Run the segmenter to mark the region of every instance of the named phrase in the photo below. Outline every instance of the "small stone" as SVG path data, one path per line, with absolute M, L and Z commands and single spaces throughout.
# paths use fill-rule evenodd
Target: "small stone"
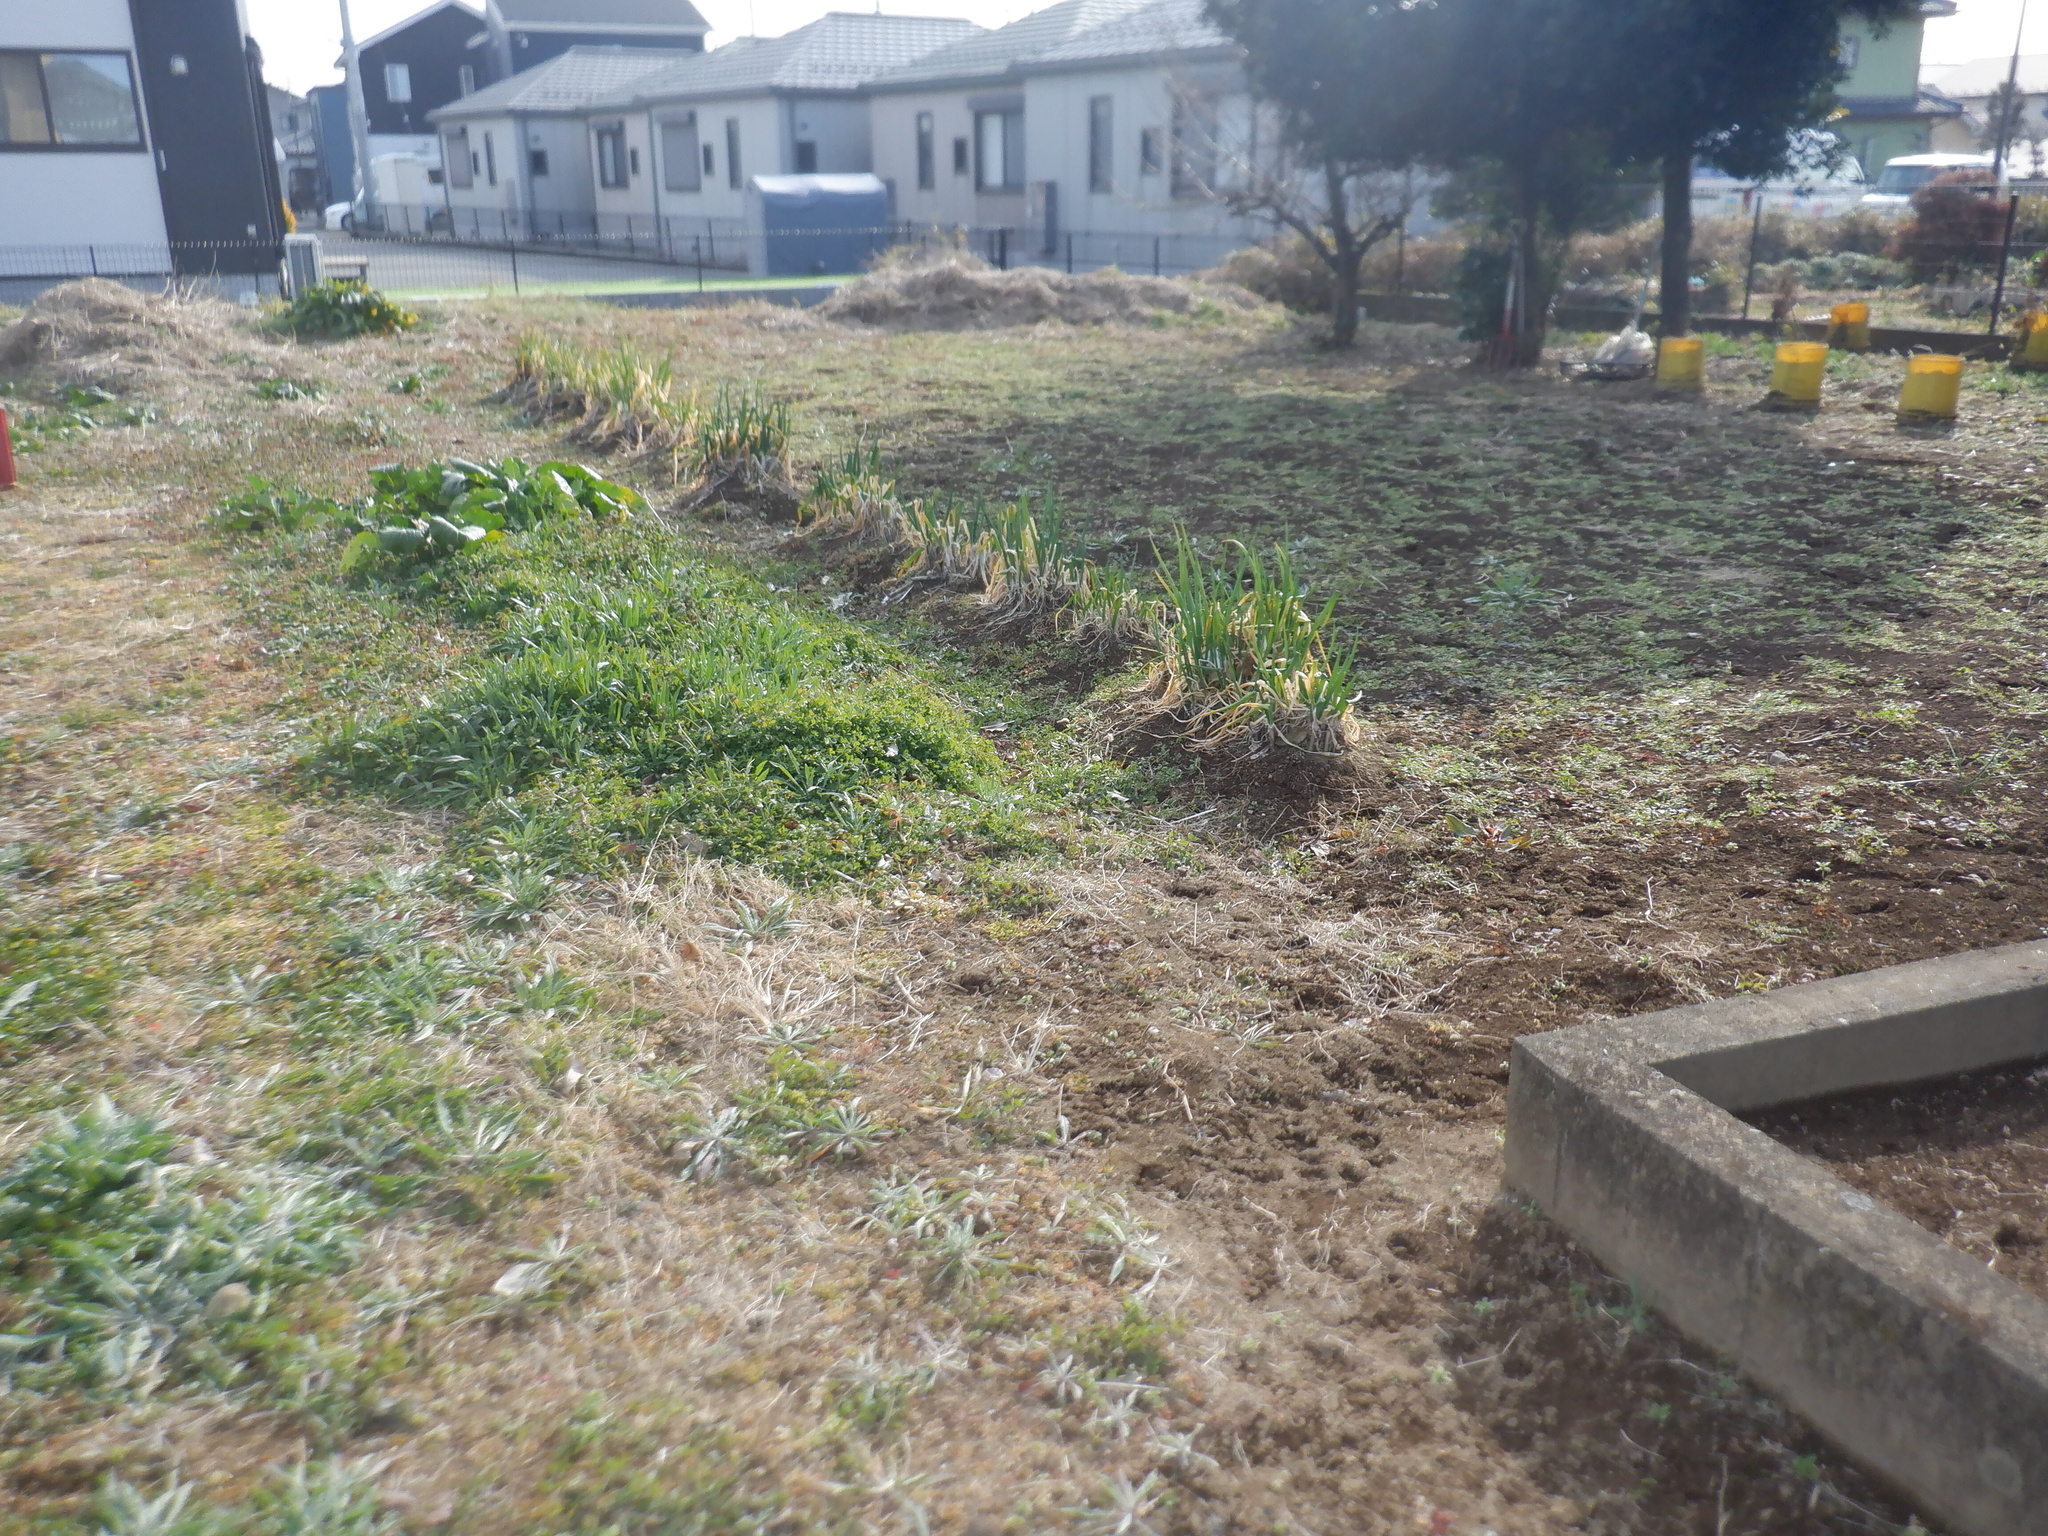
M 514 1299 L 522 1298 L 543 1288 L 546 1282 L 548 1266 L 542 1263 L 528 1262 L 510 1266 L 491 1287 L 493 1294 Z
M 248 1286 L 239 1282 L 231 1282 L 218 1288 L 209 1299 L 205 1310 L 209 1317 L 220 1318 L 236 1316 L 249 1311 L 254 1303 L 253 1294 Z

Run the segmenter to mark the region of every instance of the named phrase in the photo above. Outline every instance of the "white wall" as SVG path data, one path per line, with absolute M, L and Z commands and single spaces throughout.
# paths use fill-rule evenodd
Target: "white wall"
M 579 117 L 524 117 L 518 124 L 524 135 L 524 150 L 544 150 L 548 159 L 548 173 L 544 176 L 526 174 L 530 206 L 538 217 L 556 213 L 574 220 L 586 220 L 594 205 L 594 172 L 586 125 Z
M 871 99 L 873 172 L 894 186 L 897 217 L 916 224 L 964 225 L 976 222 L 976 200 L 972 155 L 973 115 L 966 106 L 967 93 L 959 91 L 880 93 Z M 922 112 L 931 112 L 934 120 L 934 188 L 925 191 L 917 186 L 917 117 Z M 956 139 L 968 140 L 969 149 L 966 170 L 955 173 L 953 144 Z
M 781 174 L 790 171 L 786 144 L 789 119 L 784 103 L 770 96 L 756 96 L 725 100 L 695 101 L 680 105 L 696 110 L 700 143 L 712 146 L 712 171 L 701 174 L 701 189 L 696 192 L 670 192 L 659 181 L 664 173 L 657 154 L 652 164 L 643 156 L 643 168 L 653 179 L 659 214 L 666 219 L 701 219 L 744 220 L 747 210 L 745 179 L 758 174 Z M 730 118 L 740 121 L 741 188 L 730 187 L 725 121 Z M 644 134 L 647 117 L 643 113 L 640 120 Z
M 132 50 L 134 44 L 128 0 L 29 0 L 12 0 L 0 6 L 0 48 L 84 48 Z
M 77 151 L 47 154 L 24 151 L 0 154 L 0 207 L 9 210 L 0 233 L 0 246 L 144 246 L 160 254 L 127 268 L 136 271 L 164 270 L 161 254 L 168 240 L 153 159 L 146 153 L 96 154 Z M 77 270 L 90 271 L 91 264 L 81 252 Z
M 80 246 L 75 262 L 67 259 L 66 270 L 161 271 L 167 235 L 153 158 L 145 151 L 98 152 L 21 150 L 0 154 L 0 209 L 7 210 L 0 242 L 12 246 Z M 132 53 L 134 43 L 127 0 L 68 0 L 64 3 L 0 3 L 0 47 L 113 49 Z
M 585 120 L 583 158 L 597 213 L 604 219 L 630 215 L 650 217 L 655 213 L 655 179 L 659 172 L 650 140 L 648 114 L 641 111 L 632 113 L 595 115 Z M 599 180 L 597 165 L 598 125 L 623 121 L 629 168 L 628 183 L 624 188 L 605 188 Z M 637 156 L 637 170 L 630 169 Z
M 1257 227 L 1228 213 L 1219 203 L 1200 195 L 1174 196 L 1171 169 L 1175 94 L 1194 83 L 1161 66 L 1032 76 L 1025 82 L 1027 175 L 1032 182 L 1057 181 L 1060 223 L 1064 229 L 1188 236 L 1256 236 Z M 1090 190 L 1090 103 L 1098 95 L 1111 98 L 1112 191 L 1100 193 Z M 1218 138 L 1239 154 L 1245 150 L 1251 104 L 1247 95 L 1235 92 L 1218 96 Z M 1141 170 L 1141 133 L 1150 128 L 1161 135 L 1165 163 L 1152 175 Z
M 497 115 L 441 124 L 442 134 L 466 127 L 473 168 L 471 187 L 458 187 L 444 167 L 444 182 L 450 208 L 509 212 L 523 206 L 520 191 L 520 135 L 518 125 L 510 115 Z M 494 157 L 496 170 L 496 185 L 490 184 L 489 169 Z M 486 134 L 490 137 L 491 156 L 486 157 Z
M 787 129 L 782 170 L 795 172 L 795 141 L 808 140 L 817 146 L 817 172 L 821 174 L 858 173 L 872 171 L 871 113 L 866 99 L 799 95 L 785 102 Z

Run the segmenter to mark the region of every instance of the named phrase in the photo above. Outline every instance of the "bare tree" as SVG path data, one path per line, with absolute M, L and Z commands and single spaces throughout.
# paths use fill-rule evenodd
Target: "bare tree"
M 1310 163 L 1283 137 L 1275 113 L 1249 98 L 1242 134 L 1225 128 L 1214 95 L 1177 80 L 1173 87 L 1175 106 L 1174 178 L 1176 192 L 1198 191 L 1236 216 L 1260 219 L 1297 236 L 1331 274 L 1332 345 L 1350 347 L 1357 336 L 1361 264 L 1374 248 L 1405 229 L 1419 196 L 1417 178 L 1409 168 L 1393 169 L 1379 161 Z

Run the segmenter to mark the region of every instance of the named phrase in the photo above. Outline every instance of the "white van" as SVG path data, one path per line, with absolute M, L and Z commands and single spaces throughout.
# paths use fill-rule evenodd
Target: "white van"
M 1893 158 L 1887 162 L 1870 192 L 1862 198 L 1860 206 L 1877 211 L 1898 213 L 1909 210 L 1913 193 L 1942 175 L 1958 170 L 1992 170 L 1995 158 L 1988 154 L 1931 153 Z

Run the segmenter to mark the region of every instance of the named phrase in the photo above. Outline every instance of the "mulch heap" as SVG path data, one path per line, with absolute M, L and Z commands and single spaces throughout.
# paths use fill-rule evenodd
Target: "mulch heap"
M 1162 314 L 1188 315 L 1207 306 L 1240 313 L 1261 308 L 1267 302 L 1233 283 L 1133 276 L 1112 268 L 1076 275 L 1039 267 L 999 270 L 970 254 L 951 252 L 937 259 L 886 265 L 846 285 L 814 311 L 824 319 L 898 329 L 994 329 L 1050 322 L 1075 325 L 1143 324 Z

